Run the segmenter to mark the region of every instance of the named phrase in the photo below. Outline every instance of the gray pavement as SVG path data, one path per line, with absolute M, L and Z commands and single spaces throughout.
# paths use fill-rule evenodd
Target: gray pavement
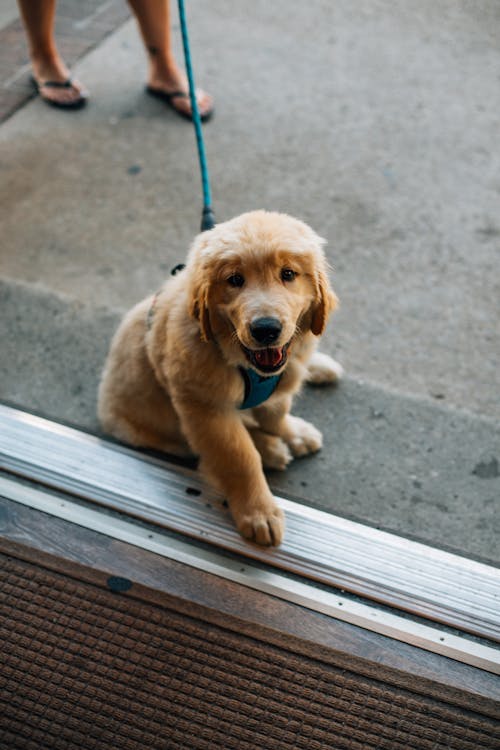
M 217 218 L 223 220 L 253 207 L 283 210 L 303 218 L 327 239 L 334 286 L 341 300 L 341 310 L 333 319 L 322 347 L 342 361 L 349 377 L 338 390 L 306 390 L 297 403 L 297 413 L 310 414 L 326 435 L 323 452 L 270 479 L 278 491 L 302 497 L 314 505 L 435 544 L 499 562 L 500 457 L 500 274 L 498 267 L 500 244 L 500 8 L 492 1 L 356 2 L 248 3 L 201 0 L 190 7 L 190 29 L 198 82 L 215 93 L 217 113 L 205 130 Z M 144 94 L 145 56 L 132 20 L 83 58 L 75 70 L 92 91 L 91 105 L 81 113 L 59 113 L 34 100 L 0 126 L 2 243 L 0 250 L 0 399 L 95 430 L 95 388 L 109 339 L 122 311 L 153 289 L 182 258 L 199 225 L 201 202 L 194 136 L 190 125 Z

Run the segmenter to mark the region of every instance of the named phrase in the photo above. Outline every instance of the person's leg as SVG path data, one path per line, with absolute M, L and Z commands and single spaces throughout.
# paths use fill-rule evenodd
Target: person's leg
M 41 96 L 48 102 L 57 106 L 69 107 L 83 104 L 87 95 L 82 86 L 76 80 L 67 85 L 56 85 L 66 83 L 69 78 L 69 72 L 58 52 L 54 36 L 54 27 L 56 0 L 18 0 L 21 15 L 27 34 L 34 78 Z
M 188 93 L 188 84 L 186 75 L 178 66 L 172 50 L 171 35 L 171 25 L 169 0 L 128 0 L 131 7 L 137 19 L 140 30 L 148 55 L 149 62 L 148 83 L 147 89 L 150 93 L 165 94 L 176 92 Z M 200 114 L 204 119 L 213 111 L 213 105 L 212 96 L 201 90 L 197 90 L 197 100 Z M 190 116 L 191 112 L 191 105 L 188 97 L 176 97 L 170 100 L 171 105 L 182 114 Z

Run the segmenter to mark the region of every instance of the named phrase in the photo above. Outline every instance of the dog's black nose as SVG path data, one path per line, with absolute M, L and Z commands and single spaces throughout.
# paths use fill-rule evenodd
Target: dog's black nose
M 278 319 L 269 317 L 264 317 L 254 320 L 250 325 L 250 332 L 255 341 L 260 344 L 272 344 L 277 340 L 282 330 L 282 325 Z

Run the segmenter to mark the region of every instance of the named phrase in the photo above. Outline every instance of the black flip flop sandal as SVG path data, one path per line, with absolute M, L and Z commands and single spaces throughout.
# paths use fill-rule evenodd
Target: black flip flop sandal
M 190 99 L 189 93 L 180 90 L 171 92 L 166 92 L 147 85 L 145 88 L 146 92 L 152 96 L 164 102 L 174 110 L 178 115 L 192 122 L 192 115 L 179 110 L 172 101 L 177 98 Z M 214 114 L 214 107 L 206 113 L 200 116 L 200 120 L 203 122 L 207 122 Z
M 39 82 L 33 75 L 31 79 L 39 95 L 43 101 L 51 106 L 62 109 L 79 109 L 86 105 L 88 97 L 86 93 L 81 93 L 77 99 L 69 102 L 60 102 L 49 98 L 40 93 L 43 87 L 60 89 L 65 88 L 70 88 L 73 84 L 73 80 L 71 77 L 62 82 L 56 81 L 47 81 Z

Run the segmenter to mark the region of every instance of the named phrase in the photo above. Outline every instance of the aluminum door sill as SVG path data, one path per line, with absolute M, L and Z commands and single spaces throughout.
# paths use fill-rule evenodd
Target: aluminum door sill
M 385 532 L 282 498 L 277 499 L 286 514 L 286 532 L 283 544 L 278 548 L 263 548 L 242 539 L 235 529 L 222 497 L 205 486 L 198 473 L 21 411 L 0 404 L 0 470 L 70 494 L 258 561 L 267 565 L 421 616 L 494 641 L 500 641 L 500 570 L 493 567 Z

